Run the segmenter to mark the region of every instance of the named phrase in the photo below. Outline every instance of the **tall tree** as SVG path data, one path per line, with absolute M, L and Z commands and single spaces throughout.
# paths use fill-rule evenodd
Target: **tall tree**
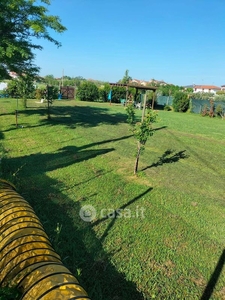
M 48 15 L 48 7 L 51 3 L 51 0 L 0 0 L 0 38 L 0 79 L 5 78 L 9 78 L 9 71 L 13 71 L 20 75 L 25 73 L 34 74 L 38 72 L 39 68 L 34 63 L 34 50 L 38 49 L 42 51 L 42 46 L 33 42 L 37 39 L 43 38 L 53 43 L 57 46 L 61 46 L 59 42 L 50 36 L 48 30 L 50 29 L 60 33 L 64 32 L 66 29 L 61 23 L 60 18 L 57 16 Z
M 57 79 L 55 79 L 53 75 L 46 75 L 44 78 L 45 83 L 49 85 L 58 85 L 58 83 Z
M 124 76 L 122 80 L 119 81 L 123 84 L 128 84 L 132 79 L 133 78 L 129 76 L 129 70 L 126 70 Z

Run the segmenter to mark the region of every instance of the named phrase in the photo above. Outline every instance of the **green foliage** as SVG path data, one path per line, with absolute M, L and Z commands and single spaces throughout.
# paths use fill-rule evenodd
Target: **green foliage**
M 126 91 L 125 87 L 120 87 L 114 86 L 112 89 L 112 102 L 115 103 L 120 103 L 120 99 L 126 99 Z
M 126 87 L 114 86 L 113 85 L 112 92 L 112 102 L 115 103 L 120 103 L 120 99 L 126 99 L 126 95 L 127 91 L 126 92 Z M 133 88 L 128 88 L 128 95 L 132 95 L 134 98 L 135 90 L 134 88 Z
M 6 92 L 11 98 L 15 98 L 19 96 L 18 87 L 18 81 L 16 80 L 10 80 L 8 83 L 6 90 Z
M 212 100 L 210 100 L 210 104 L 209 108 L 207 104 L 206 103 L 203 107 L 201 113 L 202 116 L 206 116 L 213 117 L 215 116 L 215 108 L 214 101 Z
M 84 81 L 79 88 L 77 94 L 77 96 L 80 100 L 85 101 L 95 101 L 99 99 L 99 91 L 96 85 L 92 82 L 88 81 Z
M 34 94 L 35 88 L 33 82 L 34 79 L 33 76 L 27 75 L 23 74 L 25 75 L 23 75 L 16 79 L 14 79 L 8 82 L 8 85 L 6 91 L 10 96 L 11 97 L 15 97 L 13 98 L 19 97 L 23 99 L 23 103 L 24 107 L 26 107 L 26 103 L 28 98 L 34 98 Z
M 73 86 L 74 85 L 76 85 L 77 88 L 79 88 L 83 81 L 84 82 L 86 79 L 81 76 L 78 76 L 72 79 Z
M 107 102 L 108 100 L 108 95 L 110 91 L 111 87 L 110 87 L 109 83 L 105 83 L 104 86 L 99 88 L 99 96 L 100 100 L 104 101 L 102 102 Z
M 211 99 L 210 102 L 210 106 L 209 115 L 210 117 L 214 117 L 215 115 L 214 111 L 215 109 L 214 101 Z
M 202 100 L 209 100 L 209 99 L 214 97 L 214 94 L 212 93 L 199 92 L 197 93 L 193 93 L 189 94 L 189 95 L 191 99 Z
M 174 94 L 173 103 L 173 107 L 175 112 L 186 112 L 188 110 L 189 106 L 189 99 L 188 94 L 184 92 L 179 91 Z
M 215 95 L 215 99 L 214 97 L 215 101 L 225 101 L 225 94 L 223 90 L 223 93 Z
M 225 97 L 225 90 L 220 90 L 216 92 L 216 95 L 224 95 Z
M 39 88 L 35 90 L 35 98 L 39 100 L 43 99 L 45 96 L 45 89 L 43 88 Z
M 135 138 L 137 139 L 138 143 L 137 148 L 136 159 L 134 169 L 134 174 L 136 174 L 138 170 L 138 167 L 140 155 L 143 152 L 144 148 L 149 136 L 152 136 L 154 132 L 152 126 L 152 124 L 156 122 L 157 120 L 158 114 L 154 111 L 150 109 L 148 109 L 146 116 L 142 117 L 142 121 L 138 122 L 134 125 L 135 112 L 134 111 L 133 105 L 129 105 L 126 109 L 126 111 L 128 115 L 128 119 L 127 119 L 129 124 L 132 125 L 132 131 Z
M 55 79 L 53 75 L 46 75 L 44 78 L 44 82 L 49 85 L 58 85 L 59 84 L 57 79 Z
M 148 137 L 153 135 L 154 131 L 152 127 L 152 124 L 156 122 L 158 117 L 158 114 L 154 111 L 150 109 L 149 109 L 146 115 L 143 120 L 144 121 L 138 122 L 136 123 L 133 130 L 133 133 L 135 137 L 140 143 L 143 147 L 145 145 L 148 139 Z
M 172 109 L 170 105 L 165 105 L 164 108 L 165 111 L 171 111 Z
M 218 116 L 223 116 L 224 114 L 223 108 L 222 105 L 221 106 L 220 104 L 216 106 L 215 110 L 215 114 Z
M 42 50 L 42 46 L 35 43 L 35 39 L 44 39 L 54 43 L 56 46 L 60 46 L 59 42 L 50 36 L 49 29 L 61 33 L 67 29 L 60 23 L 60 19 L 56 16 L 48 15 L 48 11 L 47 6 L 49 6 L 51 2 L 50 0 L 18 0 L 0 1 L 0 33 L 1 37 L 0 42 L 0 78 L 9 78 L 8 70 L 13 71 L 21 75 L 25 73 L 36 74 L 39 69 L 34 63 L 34 57 L 35 59 L 34 51 L 38 49 Z
M 208 116 L 209 114 L 209 108 L 206 103 L 205 105 L 204 103 L 202 110 L 201 109 L 201 114 L 204 118 L 204 116 Z
M 177 86 L 170 84 L 166 84 L 168 85 L 164 85 L 159 87 L 157 92 L 160 93 L 161 96 L 173 96 L 179 91 L 183 91 L 184 89 L 185 88 L 175 85 Z
M 122 78 L 119 82 L 123 84 L 128 84 L 132 79 L 133 78 L 129 76 L 129 70 L 126 70 L 124 75 L 123 80 Z
M 128 106 L 127 104 L 126 111 L 126 112 L 128 116 L 127 120 L 130 125 L 133 125 L 135 120 L 135 112 L 133 104 L 129 104 Z

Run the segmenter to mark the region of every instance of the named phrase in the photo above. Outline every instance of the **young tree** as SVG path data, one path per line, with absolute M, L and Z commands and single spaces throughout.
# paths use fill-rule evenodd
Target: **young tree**
M 33 93 L 35 89 L 34 87 L 33 80 L 33 76 L 30 76 L 29 74 L 27 75 L 23 75 L 19 77 L 16 81 L 17 81 L 18 93 L 19 97 L 21 97 L 23 102 L 23 107 L 26 108 L 27 106 L 27 100 L 31 94 L 32 93 Z
M 50 36 L 48 30 L 50 29 L 60 33 L 64 32 L 67 29 L 61 24 L 58 16 L 48 15 L 48 11 L 47 7 L 51 4 L 51 0 L 0 0 L 0 37 L 1 35 L 0 43 L 0 79 L 4 79 L 9 78 L 9 71 L 13 71 L 20 75 L 25 74 L 36 74 L 39 69 L 34 63 L 34 50 L 38 49 L 42 51 L 42 46 L 34 42 L 34 38 L 38 39 L 42 38 L 54 43 L 56 46 L 60 46 L 59 42 Z
M 144 150 L 146 142 L 147 142 L 148 138 L 154 134 L 154 131 L 152 127 L 152 124 L 156 122 L 158 117 L 158 114 L 154 111 L 150 109 L 147 112 L 146 116 L 143 115 L 142 118 L 141 122 L 134 123 L 135 119 L 135 114 L 134 109 L 132 105 L 129 105 L 126 110 L 128 115 L 128 119 L 127 119 L 129 124 L 132 125 L 132 131 L 134 136 L 137 140 L 137 150 L 135 163 L 134 168 L 134 174 L 136 174 L 138 170 L 139 161 L 141 153 Z
M 7 89 L 7 93 L 12 97 L 18 97 L 22 98 L 24 108 L 26 108 L 27 104 L 27 99 L 31 97 L 34 91 L 35 90 L 33 77 L 29 75 L 23 75 L 16 79 L 12 80 L 8 83 Z

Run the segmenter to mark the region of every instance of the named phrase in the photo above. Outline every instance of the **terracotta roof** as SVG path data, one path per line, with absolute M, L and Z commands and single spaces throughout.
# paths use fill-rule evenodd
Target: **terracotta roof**
M 193 88 L 198 89 L 206 89 L 217 90 L 221 90 L 221 88 L 217 86 L 211 85 L 194 85 Z

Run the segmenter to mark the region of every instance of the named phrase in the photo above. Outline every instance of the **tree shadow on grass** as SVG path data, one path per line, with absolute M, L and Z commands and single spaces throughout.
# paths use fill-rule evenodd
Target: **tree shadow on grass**
M 153 128 L 154 132 L 155 131 L 161 130 L 167 128 L 167 126 L 163 126 L 161 127 Z
M 185 159 L 189 157 L 190 156 L 185 153 L 186 151 L 187 150 L 178 151 L 180 152 L 175 152 L 175 150 L 167 149 L 169 150 L 166 150 L 156 163 L 154 163 L 149 166 L 148 166 L 141 170 L 143 171 L 149 169 L 149 168 L 161 166 L 164 164 L 172 163 L 177 162 L 181 159 Z
M 109 113 L 110 109 L 106 108 L 99 107 L 85 106 L 55 106 L 51 108 L 51 117 L 48 121 L 46 116 L 46 119 L 41 119 L 40 123 L 55 125 L 60 123 L 73 128 L 77 125 L 87 127 L 97 126 L 100 124 L 110 124 L 114 125 L 126 122 L 127 116 L 125 112 Z M 41 116 L 46 115 L 47 110 L 42 109 L 28 109 L 22 112 L 26 115 L 40 114 Z
M 76 128 L 76 126 L 90 127 L 94 127 L 103 124 L 108 124 L 115 125 L 126 122 L 127 116 L 125 113 L 117 112 L 119 113 L 109 113 L 109 109 L 100 107 L 80 106 L 61 106 L 52 108 L 51 117 L 48 121 L 47 116 L 47 110 L 43 108 L 29 108 L 19 113 L 18 120 L 18 128 L 16 126 L 15 113 L 11 113 L 13 121 L 11 121 L 10 127 L 4 130 L 4 132 L 15 130 L 19 129 L 22 125 L 25 128 L 29 128 L 43 126 L 55 126 L 59 124 L 64 125 L 72 129 Z M 40 119 L 36 124 L 30 124 L 26 122 L 26 119 L 24 119 L 24 116 L 29 116 L 31 115 L 39 115 Z M 23 118 L 20 117 L 20 114 L 23 115 Z M 4 117 L 4 115 L 1 116 Z M 46 118 L 43 117 L 46 116 Z
M 145 195 L 151 192 L 152 188 L 149 188 L 141 194 L 137 196 L 131 200 L 121 206 L 100 219 L 92 223 L 92 227 L 96 226 L 104 221 L 109 219 L 111 220 L 102 236 L 101 235 L 100 241 L 103 242 L 105 238 L 106 238 L 110 230 L 113 226 L 114 225 L 117 218 L 120 218 L 121 214 L 128 206 L 137 201 Z
M 216 285 L 222 271 L 225 263 L 225 249 L 224 249 L 220 257 L 213 273 L 202 295 L 201 300 L 207 300 L 211 299 L 211 297 L 213 293 L 213 291 Z
M 0 140 L 3 140 L 4 138 L 4 133 L 0 131 Z
M 46 170 L 56 170 L 77 162 L 71 159 L 71 154 L 74 155 L 73 149 L 69 148 L 69 155 L 65 149 L 53 154 L 37 154 L 16 158 L 7 159 L 7 168 L 4 168 L 5 179 L 12 179 L 7 177 L 9 171 L 18 167 L 18 165 L 24 164 L 26 166 L 20 170 L 19 177 L 12 183 L 16 184 L 18 191 L 31 205 L 40 219 L 47 233 L 51 240 L 56 251 L 60 255 L 65 266 L 69 268 L 78 279 L 83 287 L 85 288 L 92 300 L 144 300 L 142 294 L 138 292 L 134 283 L 125 279 L 125 275 L 117 271 L 114 265 L 111 263 L 109 255 L 104 250 L 101 242 L 97 237 L 90 223 L 84 222 L 79 216 L 81 206 L 80 201 L 74 201 L 62 192 L 62 183 L 46 175 Z M 94 156 L 92 151 L 84 151 L 82 159 L 89 159 Z M 125 207 L 140 198 L 139 195 L 121 207 Z M 94 151 L 95 155 L 102 155 L 105 149 L 102 151 Z M 103 172 L 100 176 L 107 176 Z M 56 231 L 57 226 L 60 230 Z

